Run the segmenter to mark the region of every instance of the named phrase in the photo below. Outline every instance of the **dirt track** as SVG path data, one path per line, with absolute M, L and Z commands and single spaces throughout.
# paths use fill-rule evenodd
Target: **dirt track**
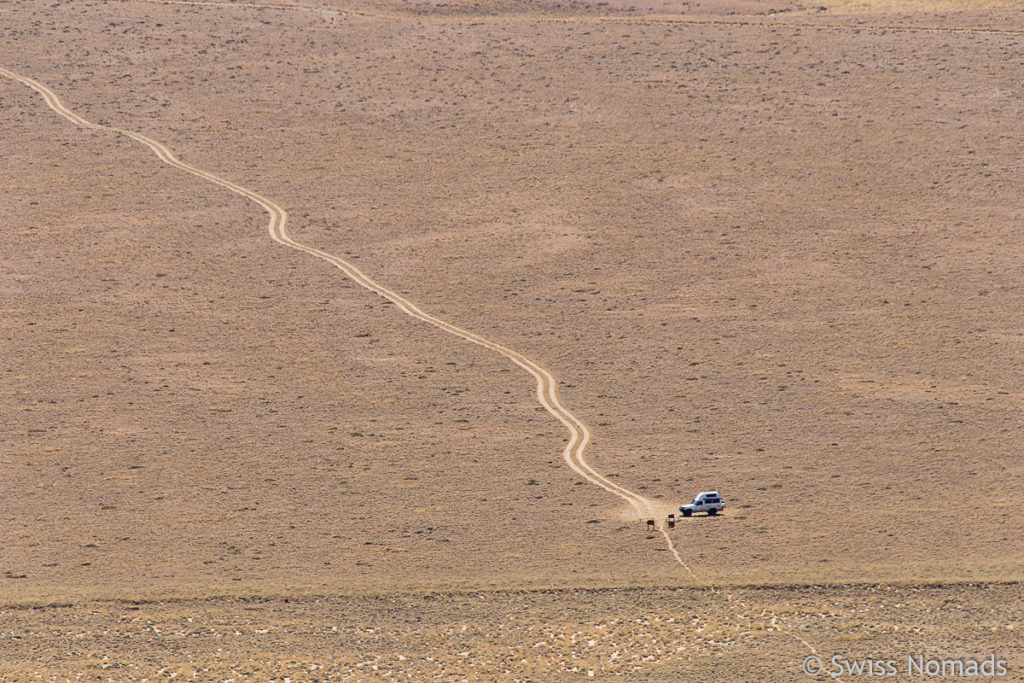
M 136 132 L 102 126 L 86 121 L 65 107 L 54 92 L 37 81 L 0 68 L 1 74 L 25 84 L 41 94 L 50 108 L 77 125 L 98 130 L 108 130 L 131 138 L 151 148 L 163 162 L 235 192 L 257 203 L 269 213 L 270 219 L 267 230 L 276 242 L 324 260 L 337 267 L 355 282 L 392 302 L 404 313 L 435 326 L 451 334 L 499 353 L 508 358 L 531 374 L 537 382 L 537 397 L 542 406 L 558 419 L 570 431 L 570 440 L 563 453 L 566 463 L 584 479 L 625 500 L 635 511 L 637 518 L 654 516 L 654 505 L 652 501 L 609 480 L 592 469 L 584 458 L 585 447 L 591 436 L 587 427 L 561 405 L 557 395 L 557 382 L 548 371 L 520 353 L 426 313 L 405 297 L 380 285 L 368 277 L 354 265 L 336 256 L 293 240 L 286 230 L 287 214 L 280 206 L 260 194 L 178 160 L 168 148 L 157 141 Z M 660 518 L 657 524 L 661 530 L 664 523 Z M 666 534 L 666 539 L 671 547 L 671 539 Z
M 56 93 L 37 81 L 0 68 L 0 74 L 21 82 L 41 94 L 49 107 L 74 124 L 93 129 L 106 130 L 129 137 L 149 147 L 163 162 L 237 193 L 257 203 L 268 212 L 270 219 L 267 230 L 276 242 L 324 260 L 337 267 L 355 282 L 392 302 L 404 313 L 435 326 L 453 335 L 500 353 L 531 374 L 537 382 L 537 399 L 545 409 L 557 418 L 570 431 L 570 438 L 563 452 L 563 458 L 570 468 L 586 480 L 627 502 L 639 518 L 654 518 L 657 530 L 662 534 L 673 557 L 691 576 L 695 576 L 676 548 L 663 517 L 663 505 L 660 510 L 653 501 L 613 482 L 595 471 L 587 462 L 583 454 L 591 435 L 585 424 L 563 407 L 557 396 L 557 382 L 550 372 L 532 360 L 507 347 L 451 324 L 427 313 L 403 296 L 374 282 L 354 265 L 336 256 L 293 240 L 286 230 L 287 212 L 274 202 L 255 192 L 178 160 L 171 151 L 159 142 L 136 132 L 96 125 L 83 119 L 65 107 Z

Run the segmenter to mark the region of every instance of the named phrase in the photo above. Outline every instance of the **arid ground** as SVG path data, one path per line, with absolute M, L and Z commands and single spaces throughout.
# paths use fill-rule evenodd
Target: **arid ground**
M 537 402 L 533 378 L 507 359 L 410 317 L 323 261 L 273 242 L 258 204 L 164 163 L 136 140 L 62 119 L 25 84 L 0 76 L 0 681 L 76 678 L 290 680 L 799 680 L 804 656 L 1005 658 L 1009 680 L 1024 680 L 1024 270 L 1024 11 L 1012 2 L 803 0 L 369 2 L 294 4 L 129 2 L 0 3 L 0 67 L 45 84 L 84 120 L 153 137 L 186 162 L 269 197 L 287 210 L 293 238 L 343 258 L 436 316 L 519 351 L 554 373 L 562 403 L 593 432 L 585 457 L 597 472 L 669 510 L 712 487 L 727 499 L 724 516 L 692 518 L 667 531 L 686 566 L 616 497 L 581 478 L 561 457 L 569 432 Z

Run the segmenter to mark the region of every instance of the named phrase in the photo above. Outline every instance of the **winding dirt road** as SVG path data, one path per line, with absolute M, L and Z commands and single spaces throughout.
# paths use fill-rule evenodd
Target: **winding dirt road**
M 162 143 L 137 132 L 90 122 L 69 109 L 51 89 L 31 78 L 0 68 L 0 74 L 17 81 L 38 92 L 53 111 L 80 127 L 112 132 L 131 138 L 148 147 L 165 163 L 241 195 L 260 205 L 269 215 L 267 230 L 274 241 L 331 263 L 361 286 L 392 302 L 404 313 L 435 326 L 448 333 L 501 354 L 532 375 L 536 381 L 537 400 L 568 429 L 570 438 L 563 452 L 563 457 L 568 466 L 587 481 L 626 501 L 637 517 L 656 517 L 656 508 L 653 501 L 610 480 L 595 470 L 585 459 L 584 453 L 591 436 L 586 425 L 562 405 L 558 397 L 556 380 L 549 371 L 528 357 L 506 346 L 459 327 L 425 312 L 407 298 L 379 284 L 351 263 L 337 256 L 294 240 L 286 230 L 288 215 L 283 208 L 263 195 L 180 160 Z M 662 521 L 658 519 L 658 527 L 676 561 L 693 576 L 693 572 L 678 553 Z

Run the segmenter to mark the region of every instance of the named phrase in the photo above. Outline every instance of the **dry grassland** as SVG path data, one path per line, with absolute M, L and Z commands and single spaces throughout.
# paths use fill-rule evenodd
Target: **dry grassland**
M 25 86 L 0 78 L 0 159 L 5 227 L 0 233 L 0 586 L 3 681 L 101 672 L 122 681 L 173 671 L 316 679 L 383 677 L 560 680 L 575 674 L 683 681 L 726 670 L 728 680 L 793 680 L 807 646 L 785 633 L 794 630 L 821 652 L 1002 652 L 1021 672 L 1019 626 L 1024 492 L 1024 312 L 1021 277 L 1023 66 L 1018 58 L 1024 14 L 1001 3 L 800 3 L 651 3 L 361 4 L 351 13 L 134 2 L 0 5 L 0 66 L 42 81 L 87 120 L 146 133 L 189 162 L 265 194 L 287 208 L 295 238 L 349 259 L 434 314 L 526 353 L 556 374 L 563 402 L 595 433 L 587 456 L 597 470 L 669 508 L 712 486 L 730 503 L 723 518 L 689 520 L 671 532 L 692 576 L 607 493 L 578 479 L 560 458 L 566 430 L 536 404 L 532 379 L 506 360 L 410 319 L 323 263 L 270 242 L 257 205 L 166 166 L 130 139 L 71 126 Z M 680 626 L 705 613 L 717 624 L 703 636 Z

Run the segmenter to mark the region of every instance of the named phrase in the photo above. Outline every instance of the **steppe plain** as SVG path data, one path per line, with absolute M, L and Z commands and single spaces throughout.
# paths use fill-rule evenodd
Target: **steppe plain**
M 797 680 L 804 655 L 985 657 L 995 652 L 1022 681 L 1024 306 L 1021 284 L 1024 150 L 1024 14 L 1011 3 L 662 1 L 647 3 L 318 3 L 328 10 L 145 2 L 11 2 L 0 5 L 0 66 L 43 82 L 85 119 L 150 135 L 188 162 L 264 194 L 288 209 L 293 237 L 348 259 L 432 313 L 525 353 L 555 373 L 563 403 L 594 431 L 588 461 L 617 482 L 671 507 L 712 486 L 728 497 L 724 517 L 690 520 L 670 532 L 691 574 L 610 495 L 580 480 L 560 459 L 567 433 L 535 400 L 532 378 L 504 359 L 407 317 L 327 264 L 271 242 L 256 204 L 167 166 L 130 138 L 72 126 L 22 84 L 0 77 L 2 208 L 0 288 L 0 680 L 112 679 L 363 680 Z

